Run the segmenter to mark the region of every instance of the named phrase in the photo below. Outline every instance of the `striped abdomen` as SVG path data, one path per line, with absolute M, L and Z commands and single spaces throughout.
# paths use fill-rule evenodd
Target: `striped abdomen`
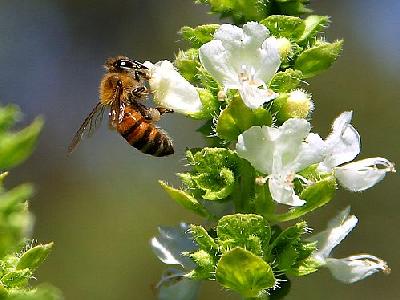
M 156 126 L 145 119 L 140 112 L 129 106 L 126 106 L 124 112 L 124 116 L 118 125 L 117 130 L 125 139 L 131 145 L 144 153 L 159 157 L 169 155 L 174 153 L 173 142 L 166 132 Z

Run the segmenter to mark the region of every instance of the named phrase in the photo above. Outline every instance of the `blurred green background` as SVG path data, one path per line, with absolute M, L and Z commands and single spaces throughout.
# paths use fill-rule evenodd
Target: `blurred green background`
M 108 56 L 124 54 L 139 60 L 173 59 L 175 52 L 184 45 L 176 33 L 184 25 L 196 25 L 219 20 L 208 14 L 206 7 L 194 5 L 191 0 L 96 0 L 12 0 L 0 0 L 0 98 L 3 103 L 13 102 L 21 106 L 27 123 L 39 114 L 45 117 L 46 125 L 36 152 L 28 161 L 13 172 L 7 182 L 10 187 L 20 181 L 33 181 L 38 189 L 30 207 L 36 216 L 35 237 L 40 241 L 56 241 L 55 250 L 38 274 L 38 282 L 50 282 L 62 290 L 67 299 L 155 299 L 152 287 L 157 282 L 164 267 L 151 252 L 148 241 L 157 231 L 157 224 L 174 225 L 181 221 L 200 222 L 195 216 L 188 214 L 169 199 L 157 183 L 159 178 L 178 184 L 174 174 L 183 169 L 183 155 L 185 147 L 204 145 L 203 139 L 195 130 L 201 123 L 189 120 L 177 114 L 166 116 L 160 124 L 175 138 L 176 156 L 160 159 L 146 156 L 133 149 L 117 134 L 108 130 L 105 124 L 92 139 L 85 140 L 71 157 L 66 157 L 66 148 L 73 134 L 97 100 L 97 87 L 103 72 L 101 65 Z M 311 81 L 308 90 L 313 93 L 316 106 L 313 121 L 314 130 L 325 137 L 334 118 L 343 110 L 354 110 L 354 124 L 362 136 L 363 148 L 360 158 L 380 155 L 399 163 L 400 101 L 400 4 L 398 0 L 338 0 L 334 1 L 311 1 L 317 14 L 331 15 L 333 23 L 328 32 L 328 39 L 345 38 L 345 52 L 332 69 Z M 400 201 L 395 175 L 390 175 L 373 189 L 357 194 L 341 191 L 329 205 L 309 218 L 310 225 L 317 230 L 322 229 L 330 217 L 350 203 L 360 221 L 359 225 L 334 253 L 337 258 L 361 252 L 368 252 L 386 259 L 392 268 L 391 276 L 379 274 L 354 285 L 345 285 L 333 280 L 325 269 L 308 277 L 293 280 L 291 293 L 286 299 L 400 299 L 399 217 Z M 212 283 L 206 283 L 199 299 L 239 299 Z

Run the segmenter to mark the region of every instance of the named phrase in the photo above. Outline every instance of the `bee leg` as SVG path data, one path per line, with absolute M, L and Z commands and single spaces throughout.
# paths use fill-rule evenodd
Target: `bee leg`
M 147 88 L 143 86 L 141 87 L 140 87 L 133 89 L 131 93 L 132 93 L 132 95 L 138 98 L 140 98 L 147 94 L 148 94 Z
M 159 115 L 162 115 L 166 113 L 172 113 L 175 111 L 172 109 L 170 109 L 162 107 L 158 107 L 154 108 L 161 114 Z

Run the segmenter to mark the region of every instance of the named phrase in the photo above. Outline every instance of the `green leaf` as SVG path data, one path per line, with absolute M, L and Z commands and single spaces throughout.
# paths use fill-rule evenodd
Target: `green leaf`
M 24 184 L 12 189 L 11 191 L 0 193 L 0 257 L 8 253 L 15 251 L 19 244 L 21 243 L 24 236 L 32 224 L 32 219 L 27 209 L 27 204 L 26 200 L 32 195 L 32 185 Z
M 221 251 L 224 252 L 228 251 L 238 246 L 246 249 L 257 255 L 262 256 L 263 254 L 263 249 L 268 243 L 271 236 L 271 231 L 269 225 L 264 220 L 262 216 L 251 214 L 236 214 L 234 215 L 228 215 L 221 218 L 218 223 L 217 232 L 218 239 L 221 246 Z
M 330 202 L 333 198 L 336 191 L 336 181 L 333 176 L 329 176 L 303 190 L 299 197 L 307 202 L 303 206 L 295 208 L 283 214 L 277 215 L 271 217 L 274 221 L 281 222 L 292 220 L 300 217 L 316 209 L 325 205 Z
M 9 133 L 1 135 L 0 152 L 0 170 L 8 169 L 17 165 L 25 160 L 30 155 L 34 148 L 39 134 L 43 125 L 43 120 L 40 118 L 36 118 L 32 124 L 27 127 L 16 133 Z
M 218 251 L 218 246 L 216 242 L 214 240 L 202 226 L 190 225 L 190 231 L 193 237 L 193 238 L 199 247 L 201 249 L 206 251 L 211 254 L 216 255 Z
M 302 72 L 298 70 L 288 69 L 283 72 L 279 72 L 275 74 L 270 83 L 270 88 L 275 92 L 279 93 L 283 93 L 288 92 L 296 88 L 300 83 L 303 76 Z
M 236 141 L 238 136 L 246 130 L 253 126 L 272 125 L 272 117 L 270 113 L 265 109 L 261 108 L 253 110 L 247 107 L 239 97 L 235 97 L 231 102 L 226 109 L 224 109 L 218 118 L 216 129 L 218 136 L 223 139 L 230 141 Z
M 1 134 L 6 130 L 13 126 L 15 122 L 19 120 L 21 116 L 22 115 L 18 106 L 11 104 L 8 105 L 0 107 L 0 134 Z
M 28 269 L 32 271 L 32 272 L 36 270 L 44 261 L 47 257 L 52 249 L 53 245 L 53 243 L 48 243 L 50 244 L 41 244 L 34 247 L 25 252 L 21 257 L 16 267 L 17 270 L 26 269 Z
M 167 192 L 169 196 L 179 204 L 185 208 L 199 215 L 204 217 L 208 217 L 209 215 L 207 211 L 195 198 L 184 191 L 182 190 L 176 189 L 168 185 L 164 182 L 163 181 L 159 181 L 159 182 L 163 189 Z
M 308 16 L 304 21 L 305 25 L 305 29 L 302 35 L 299 40 L 300 43 L 305 43 L 315 38 L 317 34 L 325 29 L 328 25 L 330 21 L 329 17 L 327 16 L 323 16 L 311 15 L 313 16 Z
M 273 36 L 284 37 L 296 41 L 301 37 L 305 29 L 305 23 L 301 18 L 292 16 L 277 15 L 273 15 L 261 21 L 260 23 L 266 26 L 269 30 Z
M 307 8 L 305 4 L 309 3 L 309 0 L 274 0 L 278 6 L 278 10 L 279 14 L 286 15 L 291 15 L 296 16 L 312 12 L 312 10 Z
M 43 284 L 39 286 L 38 287 L 31 290 L 20 289 L 16 289 L 10 290 L 9 296 L 8 296 L 7 300 L 61 300 L 62 298 L 61 294 L 59 290 L 51 286 L 45 285 L 47 284 Z M 2 298 L 0 297 L 0 299 L 4 299 Z
M 24 270 L 20 270 L 12 271 L 3 276 L 1 279 L 2 284 L 7 287 L 11 288 L 18 287 L 26 285 L 28 281 L 32 276 L 32 272 L 28 269 L 22 269 Z
M 244 297 L 257 297 L 263 294 L 268 289 L 274 286 L 275 282 L 274 274 L 269 264 L 266 263 L 263 259 L 244 249 L 240 248 L 236 248 L 223 254 L 217 266 L 216 273 L 216 278 L 219 283 L 226 288 L 233 290 L 239 293 Z
M 332 43 L 320 42 L 308 49 L 303 52 L 297 59 L 295 63 L 295 69 L 300 70 L 303 74 L 304 78 L 309 78 L 314 76 L 322 72 L 330 67 L 339 56 L 342 50 L 343 45 L 343 41 L 339 41 Z
M 194 28 L 187 26 L 182 27 L 180 31 L 180 33 L 184 39 L 190 43 L 192 47 L 197 48 L 199 48 L 204 44 L 212 40 L 214 35 L 214 33 L 220 26 L 220 24 L 204 24 L 206 25 L 201 25 Z

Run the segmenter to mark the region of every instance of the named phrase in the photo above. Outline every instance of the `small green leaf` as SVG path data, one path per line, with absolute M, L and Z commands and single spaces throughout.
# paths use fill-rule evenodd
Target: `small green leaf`
M 187 26 L 182 27 L 180 31 L 180 33 L 185 40 L 189 42 L 190 42 L 191 46 L 195 48 L 199 48 L 204 44 L 212 40 L 214 35 L 214 33 L 220 26 L 220 24 L 204 24 L 206 25 L 201 25 L 194 28 Z
M 234 191 L 235 180 L 234 173 L 227 168 L 222 168 L 219 173 L 218 182 L 215 182 L 215 178 L 210 177 L 209 174 L 202 174 L 193 177 L 194 180 L 199 188 L 206 192 L 202 197 L 207 200 L 219 200 L 224 199 L 230 195 Z
M 343 41 L 338 41 L 333 43 L 320 42 L 308 49 L 303 52 L 297 59 L 295 63 L 295 68 L 303 73 L 304 78 L 309 78 L 314 76 L 322 72 L 330 67 L 338 57 L 342 50 L 343 45 Z
M 298 16 L 303 14 L 312 12 L 312 10 L 308 8 L 304 5 L 309 3 L 309 0 L 274 0 L 278 6 L 278 10 L 279 14 L 285 15 L 289 15 Z
M 19 107 L 15 105 L 11 104 L 8 105 L 0 107 L 0 134 L 14 125 L 14 123 L 20 119 L 21 117 L 21 113 Z
M 329 176 L 303 190 L 299 197 L 307 202 L 302 206 L 291 210 L 286 213 L 276 215 L 271 218 L 275 221 L 282 222 L 292 220 L 300 217 L 316 209 L 325 205 L 330 202 L 334 195 L 336 191 L 336 181 L 333 176 Z
M 159 181 L 159 182 L 163 189 L 167 192 L 169 196 L 179 204 L 185 208 L 201 216 L 205 217 L 209 216 L 208 212 L 207 211 L 195 198 L 184 191 L 182 190 L 176 189 L 168 185 L 164 182 L 163 181 Z
M 3 135 L 1 140 L 0 147 L 0 170 L 8 169 L 17 165 L 26 159 L 30 155 L 34 148 L 36 144 L 37 139 L 43 125 L 43 121 L 41 118 L 37 118 L 32 124 L 27 127 L 16 133 L 8 133 Z
M 237 214 L 233 215 L 228 215 L 221 218 L 218 223 L 217 230 L 218 239 L 221 246 L 221 251 L 226 252 L 233 248 L 238 246 L 246 249 L 257 255 L 262 256 L 263 254 L 263 248 L 268 244 L 271 234 L 270 227 L 264 220 L 262 216 L 251 214 Z
M 301 71 L 298 70 L 288 69 L 283 72 L 279 72 L 275 74 L 270 83 L 270 87 L 274 92 L 281 93 L 288 92 L 296 88 L 300 83 L 303 76 Z
M 21 270 L 16 270 L 8 273 L 4 276 L 1 279 L 2 284 L 7 287 L 11 288 L 18 287 L 26 285 L 28 280 L 32 277 L 32 272 L 28 269 L 25 269 Z
M 270 31 L 272 36 L 284 37 L 296 41 L 301 37 L 304 31 L 305 27 L 304 21 L 299 17 L 279 15 L 273 15 L 261 21 L 260 23 L 266 26 Z
M 32 272 L 36 270 L 43 262 L 47 257 L 52 249 L 53 245 L 53 243 L 48 243 L 50 244 L 41 244 L 34 247 L 25 252 L 19 260 L 19 261 L 16 267 L 17 270 L 26 269 L 28 269 L 32 271 Z
M 239 293 L 244 297 L 257 297 L 264 293 L 268 289 L 274 286 L 275 282 L 274 274 L 269 264 L 266 263 L 263 259 L 244 249 L 240 248 L 236 248 L 223 254 L 217 266 L 216 274 L 216 278 L 219 283 L 226 288 L 233 290 Z
M 223 139 L 230 141 L 236 141 L 238 136 L 246 130 L 253 126 L 272 125 L 272 117 L 270 113 L 265 109 L 261 108 L 253 110 L 247 107 L 239 97 L 235 97 L 225 110 L 224 109 L 218 118 L 216 129 L 218 136 Z
M 199 247 L 201 249 L 206 251 L 211 254 L 216 255 L 218 251 L 218 246 L 216 242 L 214 240 L 202 226 L 192 225 L 190 227 L 190 231 L 193 237 L 193 238 Z
M 318 33 L 325 29 L 328 25 L 330 20 L 328 16 L 323 16 L 311 15 L 313 16 L 308 16 L 304 21 L 305 25 L 305 29 L 302 35 L 299 40 L 301 44 L 311 40 L 315 38 Z
M 211 255 L 206 251 L 202 250 L 199 250 L 189 255 L 192 260 L 194 261 L 197 266 L 197 268 L 188 274 L 189 277 L 195 279 L 210 279 L 214 276 L 215 270 L 215 264 L 216 264 L 214 259 L 215 257 Z
M 197 73 L 200 66 L 200 62 L 198 56 L 198 50 L 192 48 L 185 51 L 180 50 L 177 55 L 175 59 L 174 64 L 179 71 L 180 74 L 187 80 L 193 84 L 195 84 L 199 82 L 197 78 Z

